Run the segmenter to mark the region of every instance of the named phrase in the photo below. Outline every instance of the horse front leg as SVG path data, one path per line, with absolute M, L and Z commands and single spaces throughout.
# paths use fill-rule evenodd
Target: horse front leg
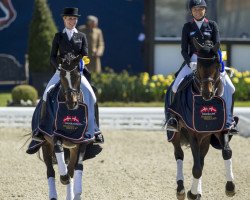
M 62 184 L 66 185 L 70 183 L 70 176 L 69 176 L 66 163 L 65 164 L 64 151 L 62 145 L 62 141 L 59 139 L 55 137 L 54 140 L 54 149 L 58 165 L 58 169 L 60 176 L 60 180 Z
M 229 136 L 227 132 L 226 134 L 222 135 L 221 133 L 221 140 L 223 145 L 222 154 L 224 161 L 226 173 L 226 180 L 227 182 L 225 187 L 225 191 L 226 195 L 230 197 L 234 196 L 236 192 L 235 191 L 234 177 L 232 167 L 232 151 L 229 145 Z
M 177 167 L 177 172 L 176 179 L 177 183 L 176 196 L 178 200 L 184 200 L 185 198 L 184 178 L 183 173 L 183 167 L 184 153 L 181 147 L 180 140 L 180 133 L 176 133 L 175 137 L 172 142 L 172 143 L 174 147 L 174 153 L 176 161 Z
M 69 184 L 67 184 L 67 195 L 66 199 L 69 200 L 73 200 L 74 198 L 74 188 L 73 190 L 74 185 L 72 181 L 72 179 L 74 175 L 74 171 L 78 156 L 79 146 L 80 145 L 76 145 L 76 147 L 69 149 L 70 153 L 70 159 L 68 165 L 68 173 L 71 178 L 70 179 Z
M 57 198 L 57 194 L 55 182 L 55 172 L 53 167 L 52 158 L 53 147 L 47 142 L 42 146 L 43 158 L 47 168 L 48 188 L 49 186 L 49 199 L 52 200 L 56 200 Z
M 79 200 L 81 199 L 82 189 L 82 184 L 83 168 L 83 162 L 86 150 L 87 145 L 85 144 L 81 144 L 79 148 L 77 161 L 75 166 L 74 177 L 74 200 Z
M 188 193 L 188 199 L 193 200 L 197 200 L 201 199 L 202 193 L 202 172 L 204 165 L 204 159 L 208 152 L 210 144 L 211 135 L 209 135 L 207 136 L 199 137 L 198 135 L 198 138 L 192 138 L 191 147 L 194 160 L 193 173 L 193 180 L 191 189 Z

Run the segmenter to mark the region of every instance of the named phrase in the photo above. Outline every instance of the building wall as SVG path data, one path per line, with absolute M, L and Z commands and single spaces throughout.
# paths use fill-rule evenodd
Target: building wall
M 190 20 L 191 16 L 187 6 L 189 0 L 174 1 L 176 0 L 154 0 L 155 4 L 155 12 L 148 15 L 154 20 L 154 32 L 148 33 L 153 35 L 154 39 L 152 46 L 148 46 L 153 49 L 153 56 L 152 61 L 154 65 L 152 72 L 154 74 L 159 74 L 157 73 L 166 74 L 176 72 L 183 62 L 184 60 L 181 54 L 181 41 L 180 43 L 181 32 L 183 25 L 186 21 Z M 247 20 L 250 16 L 250 5 L 249 1 L 241 0 L 237 1 L 231 0 L 207 0 L 208 7 L 207 18 L 214 20 L 218 23 L 222 42 L 225 46 L 228 56 L 227 64 L 241 70 L 250 70 L 250 27 Z

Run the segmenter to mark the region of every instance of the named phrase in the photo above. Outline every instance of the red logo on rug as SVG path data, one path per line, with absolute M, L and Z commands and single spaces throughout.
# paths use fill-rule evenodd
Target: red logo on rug
M 213 106 L 203 106 L 200 111 L 202 113 L 200 114 L 209 113 L 216 113 L 217 111 L 217 109 Z
M 64 123 L 69 122 L 74 122 L 79 123 L 80 122 L 78 117 L 74 116 L 67 116 L 63 118 L 63 121 Z

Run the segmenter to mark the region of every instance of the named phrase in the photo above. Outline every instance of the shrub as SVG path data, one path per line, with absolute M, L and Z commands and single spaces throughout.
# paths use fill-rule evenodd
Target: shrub
M 232 81 L 236 89 L 234 97 L 235 97 L 235 100 L 240 101 L 245 101 L 250 100 L 250 72 L 248 71 L 240 72 L 236 69 L 233 69 L 234 75 L 233 73 Z
M 12 91 L 12 96 L 13 104 L 20 104 L 21 100 L 26 101 L 30 100 L 33 104 L 34 105 L 35 105 L 38 98 L 38 94 L 37 90 L 33 87 L 29 85 L 20 85 L 15 87 L 14 87 Z
M 93 82 L 97 89 L 97 93 L 98 101 L 102 102 L 109 101 L 135 102 L 164 101 L 164 97 L 167 89 L 173 81 L 173 75 L 169 75 L 165 76 L 161 75 L 155 75 L 150 77 L 148 73 L 141 73 L 138 75 L 129 75 L 128 72 L 124 71 L 118 74 L 110 71 L 111 72 L 99 74 L 93 74 L 92 76 Z
M 34 7 L 34 9 L 32 19 L 29 29 L 29 36 L 28 49 L 29 61 L 30 71 L 33 72 L 49 72 L 53 69 L 50 65 L 49 59 L 50 57 L 50 52 L 54 35 L 57 31 L 57 29 L 53 20 L 51 12 L 47 4 L 47 0 L 35 0 Z
M 130 75 L 125 71 L 119 74 L 112 71 L 110 71 L 100 74 L 92 74 L 93 82 L 97 89 L 97 93 L 98 101 L 103 102 L 107 101 L 136 102 L 140 102 L 164 101 L 164 98 L 166 91 L 173 81 L 175 77 L 171 74 L 167 75 L 158 74 L 158 75 L 149 76 L 149 74 L 145 72 L 137 75 Z M 239 72 L 239 71 L 233 68 L 234 73 L 231 79 L 236 89 L 234 96 L 237 101 L 250 101 L 250 71 Z

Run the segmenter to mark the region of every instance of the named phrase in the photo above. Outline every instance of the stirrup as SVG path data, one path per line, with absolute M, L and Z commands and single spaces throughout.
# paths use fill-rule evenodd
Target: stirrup
M 166 129 L 167 131 L 178 132 L 178 120 L 177 122 L 176 118 L 172 117 L 167 121 L 166 125 Z M 176 124 L 177 127 L 173 127 L 172 125 L 169 125 L 169 121 L 172 120 L 173 120 L 177 123 Z

